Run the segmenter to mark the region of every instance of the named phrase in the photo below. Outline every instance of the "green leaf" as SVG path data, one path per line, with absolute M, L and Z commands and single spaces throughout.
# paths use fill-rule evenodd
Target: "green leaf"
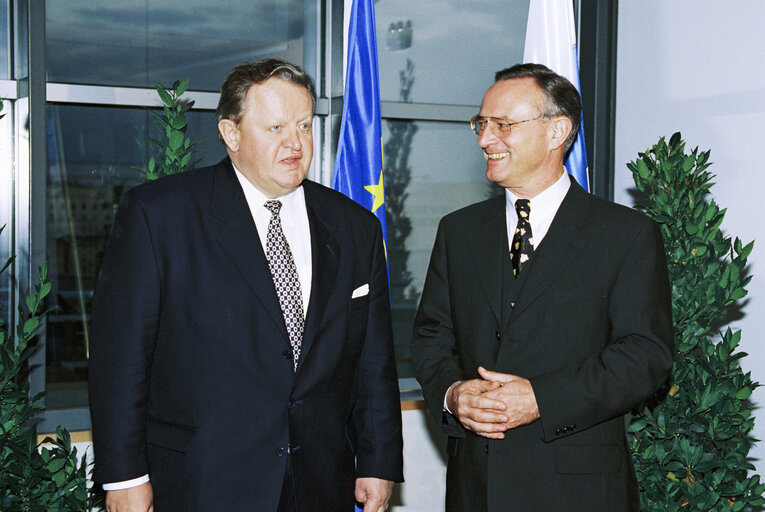
M 173 100 L 169 93 L 160 85 L 156 85 L 156 89 L 161 100 L 166 106 L 173 106 Z
M 704 256 L 707 252 L 707 246 L 703 244 L 698 244 L 692 250 L 692 254 L 695 256 L 699 256 L 697 257 Z
M 8 258 L 3 266 L 0 270 L 0 273 L 4 272 L 7 268 L 11 265 L 15 258 L 15 256 L 11 256 L 13 257 Z M 0 232 L 2 231 L 1 229 Z
M 633 433 L 641 430 L 645 428 L 649 422 L 649 418 L 643 417 L 638 419 L 634 419 L 627 429 L 627 433 Z
M 25 299 L 27 308 L 32 314 L 35 310 L 37 305 L 37 296 L 34 294 L 28 294 Z
M 755 241 L 752 241 L 744 247 L 743 247 L 741 251 L 739 251 L 741 258 L 744 259 L 748 258 L 753 248 L 754 242 Z
M 720 278 L 719 282 L 719 286 L 722 288 L 727 288 L 729 281 L 730 273 L 731 269 L 730 266 L 726 266 Z
M 644 179 L 648 178 L 650 175 L 650 173 L 646 164 L 644 160 L 638 160 L 637 163 L 637 171 L 640 177 Z
M 186 80 L 181 81 L 178 85 L 174 87 L 176 95 L 177 96 L 181 96 L 187 89 L 189 81 L 189 78 L 184 79 Z
M 168 147 L 174 151 L 180 148 L 184 137 L 183 132 L 174 131 L 169 134 L 168 139 Z
M 747 295 L 747 291 L 742 288 L 737 288 L 731 293 L 730 298 L 735 301 L 735 300 L 739 300 Z
M 34 316 L 29 318 L 24 322 L 22 331 L 25 338 L 29 339 L 35 335 L 40 326 L 40 317 Z
M 67 476 L 65 472 L 61 471 L 54 473 L 51 478 L 58 487 L 62 487 L 65 483 Z
M 187 124 L 187 120 L 186 116 L 181 114 L 172 118 L 170 121 L 172 127 L 177 130 L 183 130 Z
M 67 462 L 65 458 L 55 458 L 50 461 L 47 465 L 47 470 L 52 473 L 57 472 L 64 468 L 66 462 Z
M 46 282 L 41 284 L 40 293 L 39 291 L 40 299 L 46 298 L 45 297 L 50 293 L 52 286 L 50 282 Z

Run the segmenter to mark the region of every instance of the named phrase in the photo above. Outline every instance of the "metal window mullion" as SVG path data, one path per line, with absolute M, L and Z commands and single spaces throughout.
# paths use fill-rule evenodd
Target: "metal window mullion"
M 18 20 L 27 20 L 25 30 L 18 30 L 19 38 L 14 42 L 18 45 L 26 45 L 27 70 L 29 75 L 16 77 L 19 81 L 18 94 L 19 98 L 16 102 L 16 132 L 15 237 L 14 248 L 17 258 L 15 266 L 18 289 L 18 301 L 23 303 L 23 297 L 37 283 L 37 268 L 44 263 L 46 251 L 45 243 L 46 231 L 46 174 L 47 164 L 46 141 L 46 103 L 45 26 L 45 2 L 19 0 L 15 3 L 14 16 L 18 16 Z M 45 327 L 43 322 L 37 342 L 39 349 L 29 360 L 30 367 L 29 382 L 31 396 L 44 391 L 46 386 Z
M 46 87 L 48 101 L 54 103 L 67 103 L 91 105 L 126 106 L 131 107 L 163 107 L 162 103 L 155 88 L 139 88 L 72 84 L 62 83 L 48 83 Z M 220 93 L 215 92 L 195 91 L 186 91 L 182 98 L 196 102 L 191 110 L 207 111 L 216 109 Z
M 386 101 L 381 101 L 381 114 L 383 118 L 390 119 L 412 120 L 423 121 L 433 121 L 467 123 L 472 116 L 478 113 L 479 107 L 477 106 L 432 104 L 420 103 L 410 103 Z
M 331 183 L 339 135 L 343 104 L 343 38 L 344 6 L 343 0 L 326 0 L 323 10 L 324 18 L 322 46 L 321 50 L 323 73 L 321 77 L 321 86 L 322 106 L 326 106 L 326 115 L 323 125 L 321 144 L 321 163 L 319 174 L 316 178 L 320 183 L 329 186 Z

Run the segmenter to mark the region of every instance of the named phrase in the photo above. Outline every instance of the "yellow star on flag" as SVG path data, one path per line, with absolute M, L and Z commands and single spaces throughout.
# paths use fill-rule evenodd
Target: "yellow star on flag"
M 365 191 L 366 190 L 374 196 L 374 201 L 370 212 L 374 212 L 380 207 L 384 204 L 384 197 L 383 174 L 381 169 L 379 180 L 376 185 L 372 185 L 364 186 Z

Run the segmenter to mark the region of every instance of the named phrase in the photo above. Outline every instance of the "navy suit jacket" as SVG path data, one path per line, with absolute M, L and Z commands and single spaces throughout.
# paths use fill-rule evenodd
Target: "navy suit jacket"
M 288 336 L 264 252 L 242 190 L 228 158 L 217 165 L 162 179 L 128 191 L 117 214 L 93 300 L 90 394 L 97 483 L 123 481 L 148 473 L 154 487 L 156 511 L 277 510 L 287 455 L 292 458 L 299 511 L 352 510 L 355 478 L 367 476 L 402 481 L 402 444 L 400 407 L 393 351 L 386 268 L 380 224 L 374 216 L 341 194 L 309 181 L 303 182 L 311 235 L 313 277 L 299 366 L 293 373 Z M 352 291 L 368 283 L 369 294 L 352 299 Z
M 447 414 L 444 427 L 448 435 L 447 512 L 525 512 L 530 511 L 639 512 L 637 485 L 625 436 L 624 413 L 652 394 L 668 378 L 672 364 L 672 329 L 669 281 L 659 225 L 637 212 L 587 194 L 573 181 L 543 241 L 536 248 L 526 275 L 521 275 L 512 300 L 503 294 L 503 268 L 509 269 L 504 195 L 464 208 L 441 219 L 415 324 L 412 345 L 415 371 L 432 414 L 441 423 L 446 389 L 457 380 L 478 378 L 477 366 L 530 379 L 542 419 L 507 432 L 504 440 L 489 440 L 471 433 Z

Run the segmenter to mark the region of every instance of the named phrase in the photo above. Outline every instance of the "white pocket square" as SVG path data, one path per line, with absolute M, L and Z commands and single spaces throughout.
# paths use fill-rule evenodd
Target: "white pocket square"
M 369 284 L 365 284 L 355 289 L 352 293 L 352 299 L 368 295 L 369 293 Z

